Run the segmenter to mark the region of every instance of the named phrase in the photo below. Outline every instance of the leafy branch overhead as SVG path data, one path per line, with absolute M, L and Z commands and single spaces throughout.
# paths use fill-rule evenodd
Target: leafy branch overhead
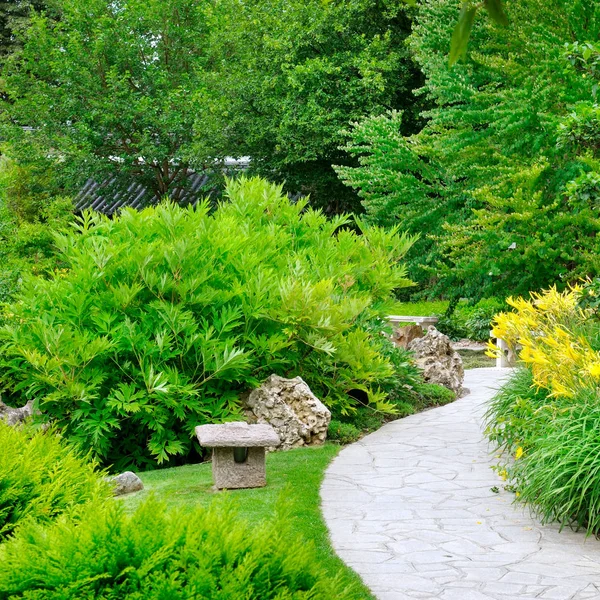
M 496 23 L 504 26 L 508 25 L 508 20 L 503 8 L 502 0 L 484 0 L 479 3 L 475 3 L 470 0 L 465 0 L 462 5 L 460 12 L 458 21 L 454 29 L 451 41 L 449 56 L 449 65 L 452 66 L 461 58 L 466 56 L 468 44 L 474 20 L 478 10 L 483 7 L 485 8 L 490 18 Z

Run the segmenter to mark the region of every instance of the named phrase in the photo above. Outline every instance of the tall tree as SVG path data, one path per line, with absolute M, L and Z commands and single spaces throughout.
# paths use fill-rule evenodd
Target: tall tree
M 410 45 L 427 79 L 422 91 L 436 106 L 425 114 L 429 122 L 414 138 L 396 140 L 394 148 L 384 156 L 380 150 L 391 136 L 369 124 L 370 142 L 364 143 L 366 123 L 356 128 L 351 140 L 352 152 L 362 157 L 359 171 L 342 173 L 347 183 L 358 189 L 373 220 L 395 221 L 412 229 L 420 222 L 410 217 L 434 208 L 436 218 L 422 234 L 430 237 L 429 253 L 413 254 L 413 263 L 425 269 L 420 281 L 438 283 L 446 293 L 473 297 L 496 294 L 519 293 L 598 272 L 600 243 L 597 195 L 587 192 L 574 198 L 574 182 L 598 169 L 594 157 L 564 143 L 564 127 L 570 113 L 583 103 L 590 103 L 596 82 L 571 64 L 564 44 L 598 39 L 600 32 L 600 3 L 577 0 L 514 0 L 506 5 L 510 27 L 498 27 L 486 18 L 475 23 L 468 59 L 448 68 L 448 47 L 451 25 L 456 19 L 455 7 L 444 0 L 429 0 L 421 5 Z M 377 188 L 374 166 L 389 168 L 394 156 L 405 158 L 396 170 L 397 180 Z M 394 193 L 393 214 L 385 213 L 385 206 Z M 389 122 L 386 126 L 397 136 L 398 127 Z M 398 173 L 415 174 L 414 182 Z M 429 178 L 421 176 L 425 167 Z
M 32 12 L 40 12 L 49 9 L 50 14 L 54 13 L 46 0 L 4 0 L 0 2 L 0 56 L 4 56 L 13 52 L 20 47 L 19 33 L 28 28 Z
M 62 16 L 57 22 L 44 15 L 34 15 L 23 37 L 23 48 L 8 59 L 3 72 L 4 85 L 11 101 L 5 106 L 9 118 L 2 133 L 10 140 L 12 154 L 25 163 L 33 159 L 58 164 L 68 187 L 75 188 L 90 175 L 99 178 L 119 173 L 135 178 L 152 189 L 157 198 L 169 193 L 176 198 L 183 188 L 192 159 L 189 150 L 203 105 L 198 102 L 205 82 L 203 69 L 208 35 L 203 0 L 55 0 Z M 201 144 L 195 143 L 197 161 L 210 158 L 199 154 Z
M 216 86 L 221 103 L 214 111 L 222 115 L 229 133 L 231 154 L 252 156 L 254 168 L 266 176 L 287 181 L 287 189 L 292 192 L 310 193 L 314 203 L 332 211 L 357 207 L 352 203 L 355 196 L 338 183 L 331 164 L 348 162 L 350 156 L 340 148 L 344 141 L 343 131 L 349 122 L 363 116 L 395 108 L 404 109 L 406 132 L 414 131 L 418 102 L 411 91 L 421 83 L 419 71 L 411 58 L 405 42 L 411 30 L 411 9 L 401 0 L 382 1 L 378 0 L 270 0 L 259 2 L 247 2 L 243 0 L 222 0 L 214 5 L 211 47 Z

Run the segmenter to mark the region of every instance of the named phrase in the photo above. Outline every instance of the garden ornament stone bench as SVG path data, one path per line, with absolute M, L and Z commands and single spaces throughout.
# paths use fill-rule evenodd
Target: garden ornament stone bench
M 400 323 L 415 323 L 421 327 L 426 332 L 428 325 L 434 325 L 440 320 L 436 317 L 412 316 L 403 316 L 391 315 L 386 318 L 393 324 L 391 325 L 396 325 Z
M 249 424 L 245 422 L 232 422 L 223 424 L 212 424 L 197 426 L 195 430 L 200 446 L 213 448 L 212 463 L 213 482 L 217 489 L 233 489 L 262 487 L 266 486 L 265 449 L 269 447 L 280 446 L 280 439 L 272 426 L 267 424 Z

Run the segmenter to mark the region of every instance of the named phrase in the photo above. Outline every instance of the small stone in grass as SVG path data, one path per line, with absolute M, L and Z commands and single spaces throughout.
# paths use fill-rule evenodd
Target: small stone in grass
M 141 480 L 134 472 L 127 471 L 117 476 L 107 478 L 108 481 L 114 485 L 113 491 L 115 496 L 118 496 L 142 490 L 145 489 Z

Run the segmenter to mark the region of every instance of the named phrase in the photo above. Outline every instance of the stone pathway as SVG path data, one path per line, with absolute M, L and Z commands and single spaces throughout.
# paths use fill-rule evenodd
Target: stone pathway
M 513 504 L 514 495 L 502 489 L 502 481 L 489 467 L 496 462 L 482 436 L 481 417 L 486 403 L 506 372 L 489 369 L 477 369 L 466 372 L 465 386 L 473 392 L 452 404 L 393 422 L 343 450 L 327 470 L 321 491 L 323 513 L 330 531 L 333 546 L 341 558 L 359 574 L 379 600 L 439 599 L 444 600 L 513 600 L 531 598 L 562 600 L 600 599 L 600 541 L 566 529 L 559 533 L 557 526 L 541 526 L 521 506 Z M 500 488 L 500 494 L 490 491 L 493 486 Z

